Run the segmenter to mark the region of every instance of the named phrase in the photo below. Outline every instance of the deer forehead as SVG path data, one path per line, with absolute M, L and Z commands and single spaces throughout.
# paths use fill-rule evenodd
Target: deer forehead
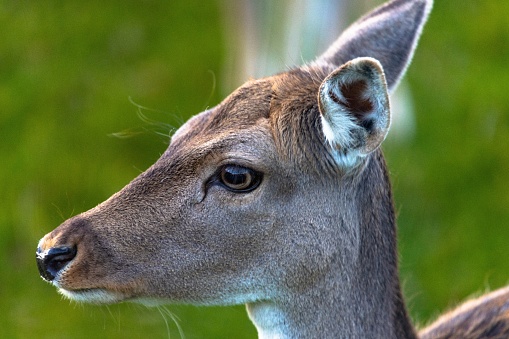
M 247 82 L 235 91 L 217 106 L 192 118 L 175 133 L 168 151 L 169 153 L 178 152 L 192 153 L 203 158 L 210 155 L 221 158 L 227 158 L 228 154 L 245 154 L 247 158 L 251 155 L 264 161 L 271 153 L 281 161 L 301 162 L 310 160 L 317 162 L 316 154 L 324 150 L 323 136 L 320 125 L 317 95 L 320 84 L 327 74 L 320 72 L 311 72 L 300 68 L 266 78 Z
M 260 119 L 268 118 L 270 107 L 270 102 L 272 93 L 270 79 L 248 82 L 232 93 L 217 106 L 201 113 L 188 120 L 183 126 L 176 131 L 172 138 L 172 143 L 190 143 L 196 139 L 200 141 L 212 138 L 219 135 L 226 134 L 233 134 L 238 133 L 242 130 L 257 124 Z

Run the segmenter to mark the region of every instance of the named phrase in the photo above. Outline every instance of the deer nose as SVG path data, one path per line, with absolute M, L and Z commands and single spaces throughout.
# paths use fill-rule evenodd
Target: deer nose
M 49 282 L 53 280 L 60 270 L 62 270 L 76 255 L 77 251 L 75 247 L 61 246 L 63 247 L 53 247 L 46 251 L 42 251 L 42 248 L 37 248 L 36 257 L 37 264 L 39 271 L 41 277 L 45 280 Z

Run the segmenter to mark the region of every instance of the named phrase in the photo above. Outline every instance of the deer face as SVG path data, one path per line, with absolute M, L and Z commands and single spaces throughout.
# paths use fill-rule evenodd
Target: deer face
M 348 110 L 359 100 L 367 104 L 368 110 L 375 120 L 378 112 L 373 111 L 370 90 L 380 90 L 385 98 L 385 85 L 381 68 L 374 60 L 364 60 L 344 67 L 339 75 L 333 72 L 323 83 L 327 69 L 308 71 L 300 69 L 273 77 L 247 83 L 216 107 L 193 118 L 176 132 L 166 152 L 153 166 L 108 200 L 91 210 L 68 220 L 40 241 L 38 252 L 41 275 L 57 287 L 61 293 L 72 299 L 93 302 L 109 302 L 130 299 L 165 299 L 170 301 L 212 304 L 242 303 L 270 299 L 288 289 L 305 288 L 322 275 L 331 258 L 338 250 L 355 252 L 356 231 L 347 229 L 340 244 L 333 235 L 331 224 L 355 217 L 355 213 L 343 212 L 339 219 L 336 211 L 331 211 L 331 201 L 345 204 L 345 211 L 352 200 L 347 198 L 353 187 L 345 177 L 352 168 L 359 168 L 363 158 L 357 155 L 366 147 L 369 133 Z M 346 131 L 345 139 L 358 141 L 343 147 L 332 138 L 327 145 L 322 123 L 332 136 L 344 130 L 332 117 L 345 115 L 357 132 Z M 361 64 L 375 75 L 363 75 L 354 69 Z M 333 196 L 324 193 L 332 184 L 338 188 Z M 342 166 L 341 159 L 349 156 L 350 149 L 355 155 Z M 364 112 L 355 112 L 364 119 Z M 382 119 L 388 120 L 385 110 Z

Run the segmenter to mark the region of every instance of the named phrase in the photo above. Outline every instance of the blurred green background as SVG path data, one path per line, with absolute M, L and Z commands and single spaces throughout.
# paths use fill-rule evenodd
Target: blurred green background
M 215 1 L 77 1 L 0 1 L 0 194 L 0 337 L 5 338 L 97 338 L 179 337 L 178 329 L 166 310 L 176 315 L 187 338 L 253 338 L 257 335 L 242 306 L 226 308 L 200 308 L 174 305 L 158 309 L 129 304 L 102 306 L 79 305 L 62 299 L 51 286 L 39 278 L 35 263 L 35 250 L 38 240 L 68 217 L 91 208 L 118 190 L 157 159 L 167 146 L 167 133 L 192 115 L 218 103 L 226 93 L 222 93 L 227 44 L 221 13 L 226 5 Z M 400 234 L 401 275 L 411 314 L 416 322 L 423 323 L 476 292 L 497 288 L 509 282 L 509 1 L 437 0 L 405 83 L 412 96 L 416 122 L 413 134 L 405 139 L 389 138 L 385 148 L 394 184 Z M 372 5 L 382 1 L 363 1 Z

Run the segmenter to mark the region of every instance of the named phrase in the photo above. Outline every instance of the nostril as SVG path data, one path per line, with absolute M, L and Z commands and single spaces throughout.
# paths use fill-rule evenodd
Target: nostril
M 55 277 L 57 273 L 73 259 L 76 255 L 77 251 L 75 247 L 70 247 L 65 246 L 61 247 L 55 247 L 43 252 L 39 247 L 37 250 L 36 255 L 36 259 L 39 272 L 42 278 L 48 281 L 52 281 Z

